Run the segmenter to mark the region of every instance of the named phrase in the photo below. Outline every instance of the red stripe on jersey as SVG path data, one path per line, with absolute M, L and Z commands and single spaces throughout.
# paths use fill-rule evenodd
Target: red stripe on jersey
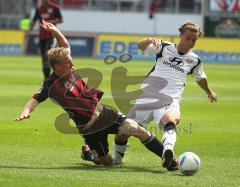
M 74 87 L 73 85 L 70 89 L 71 92 L 75 97 L 79 97 L 80 95 L 78 91 L 74 88 Z
M 77 87 L 81 90 L 83 90 L 85 86 L 85 83 L 83 82 L 77 81 L 76 80 L 75 85 L 77 85 Z

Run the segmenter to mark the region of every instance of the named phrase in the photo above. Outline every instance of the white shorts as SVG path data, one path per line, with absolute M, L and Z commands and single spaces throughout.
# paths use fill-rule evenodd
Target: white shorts
M 173 101 L 170 105 L 166 105 L 166 106 L 161 108 L 150 110 L 140 110 L 134 109 L 134 106 L 129 112 L 127 116 L 130 118 L 134 119 L 135 121 L 146 129 L 148 124 L 149 124 L 153 119 L 158 127 L 160 125 L 160 121 L 162 117 L 163 117 L 166 112 L 172 111 L 177 112 L 180 116 L 180 107 L 178 102 L 177 101 Z

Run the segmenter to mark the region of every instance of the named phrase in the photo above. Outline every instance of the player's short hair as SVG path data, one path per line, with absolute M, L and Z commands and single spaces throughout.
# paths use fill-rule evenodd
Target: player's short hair
M 53 68 L 55 64 L 59 63 L 60 60 L 67 54 L 71 54 L 70 49 L 71 48 L 57 47 L 55 48 L 51 48 L 48 52 L 48 61 L 51 67 Z
M 191 21 L 188 21 L 186 22 L 182 25 L 181 26 L 179 29 L 179 32 L 182 34 L 188 30 L 194 32 L 198 32 L 199 37 L 203 36 L 203 33 L 200 27 L 195 23 Z

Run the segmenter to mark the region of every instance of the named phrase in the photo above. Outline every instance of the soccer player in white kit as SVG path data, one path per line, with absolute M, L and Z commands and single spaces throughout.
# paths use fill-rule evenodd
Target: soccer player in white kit
M 153 119 L 163 130 L 163 135 L 162 139 L 164 147 L 163 154 L 163 161 L 162 165 L 170 171 L 177 169 L 177 162 L 174 158 L 174 153 L 173 151 L 176 140 L 176 133 L 175 129 L 180 119 L 180 109 L 179 104 L 185 85 L 186 80 L 188 75 L 192 75 L 198 84 L 206 93 L 210 102 L 217 102 L 217 95 L 209 88 L 207 78 L 202 66 L 201 61 L 197 55 L 191 50 L 195 45 L 197 39 L 202 36 L 202 32 L 198 25 L 190 21 L 185 23 L 179 28 L 180 36 L 180 40 L 177 45 L 170 42 L 165 42 L 155 38 L 151 38 L 143 39 L 138 42 L 138 48 L 145 52 L 156 56 L 156 62 L 152 69 L 147 76 L 141 87 L 143 91 L 144 95 L 139 97 L 136 101 L 134 107 L 129 111 L 128 116 L 136 121 L 137 123 L 146 128 L 148 123 Z M 125 152 L 127 148 L 127 136 L 115 136 L 115 145 L 114 160 L 115 164 L 121 164 Z

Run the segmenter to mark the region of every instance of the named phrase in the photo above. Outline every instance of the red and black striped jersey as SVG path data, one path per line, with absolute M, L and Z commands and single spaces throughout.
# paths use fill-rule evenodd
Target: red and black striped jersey
M 35 99 L 39 102 L 45 101 L 48 97 L 52 99 L 56 102 L 68 113 L 70 118 L 74 120 L 76 124 L 86 124 L 91 118 L 98 102 L 102 98 L 103 92 L 99 89 L 95 89 L 87 85 L 82 78 L 78 75 L 76 71 L 72 71 L 72 72 L 62 77 L 58 77 L 54 72 L 48 79 L 44 81 L 42 86 L 37 93 L 34 94 L 33 97 Z
M 56 4 L 52 4 L 52 3 L 47 6 L 45 6 L 41 5 L 36 8 L 35 13 L 33 19 L 34 22 L 38 21 L 36 20 L 41 21 L 43 19 L 47 21 L 49 20 L 62 19 L 62 17 L 61 12 L 59 8 Z M 47 31 L 43 30 L 40 26 L 40 31 L 39 35 L 40 39 L 47 39 L 53 37 L 51 33 Z

